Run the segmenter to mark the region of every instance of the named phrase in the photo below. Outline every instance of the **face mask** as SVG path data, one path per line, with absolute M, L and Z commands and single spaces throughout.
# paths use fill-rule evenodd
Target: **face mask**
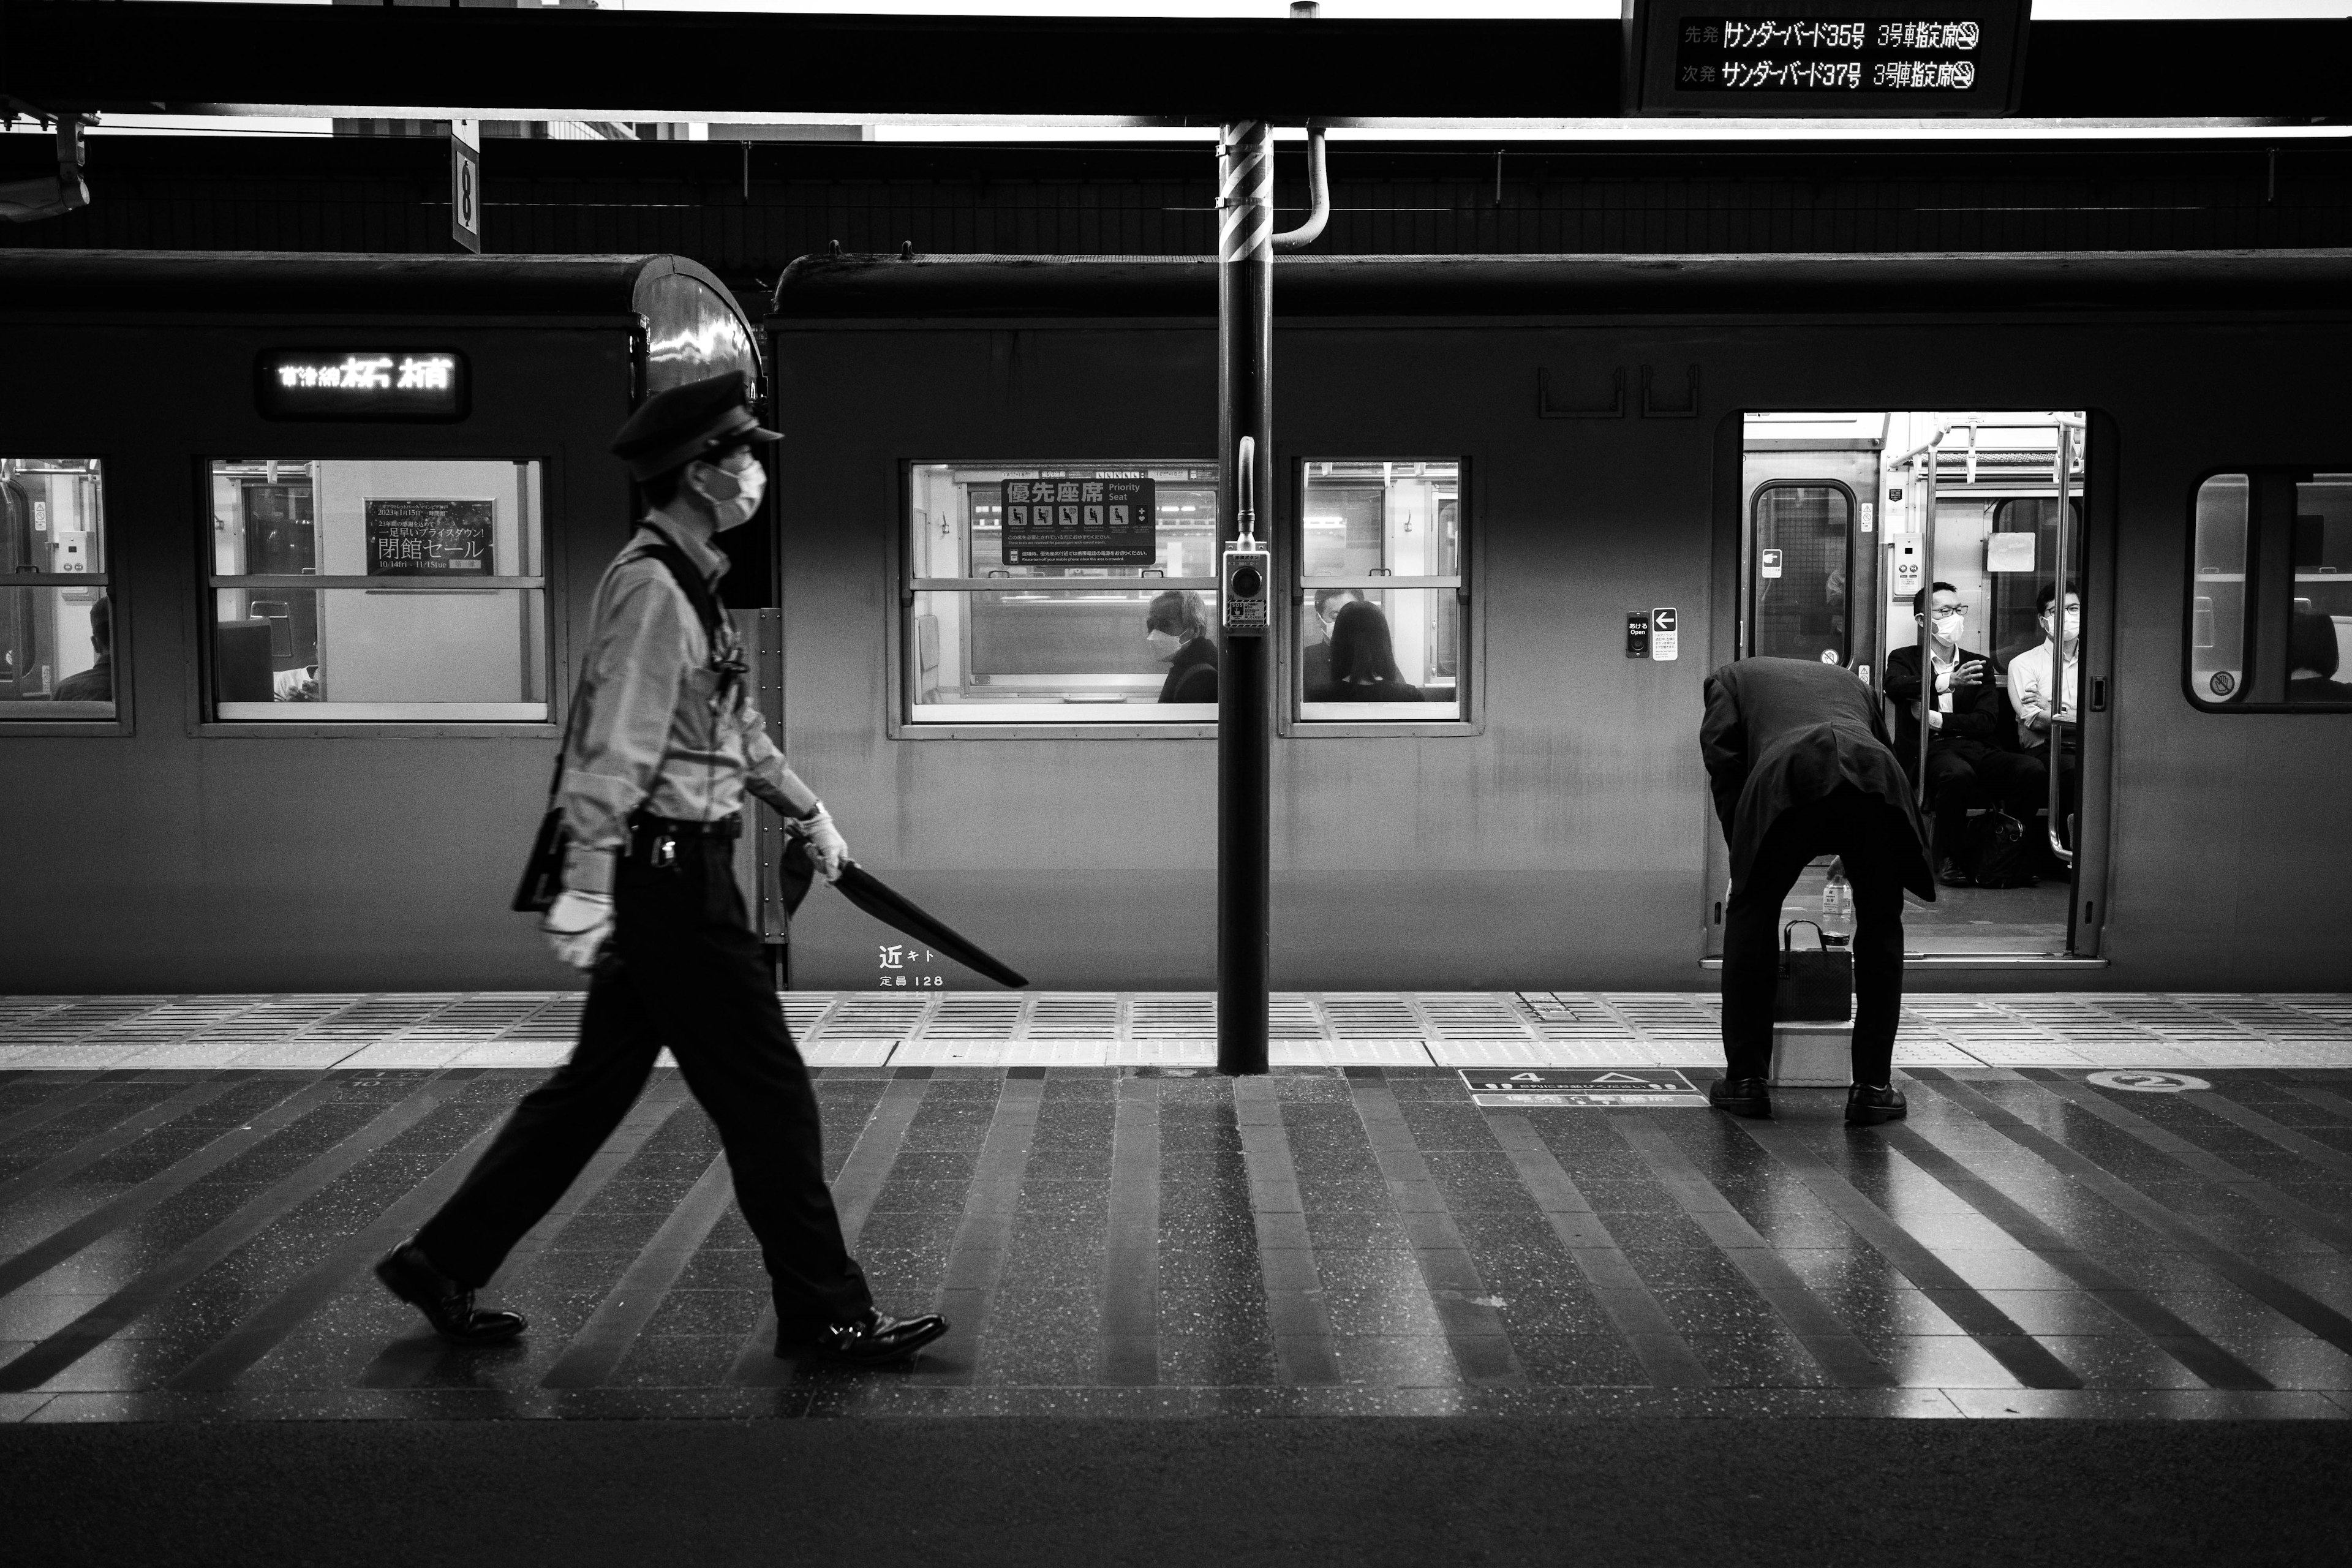
M 1181 639 L 1171 634 L 1156 629 L 1148 631 L 1146 640 L 1155 658 L 1162 662 L 1171 660 L 1181 647 Z
M 1963 617 L 1957 614 L 1937 616 L 1934 622 L 1934 632 L 1937 637 L 1948 642 L 1957 642 L 1963 625 Z
M 2064 635 L 2070 639 L 2077 637 L 2079 632 L 2079 612 L 2068 612 L 2063 618 Z
M 739 474 L 710 465 L 702 465 L 703 476 L 699 491 L 712 506 L 716 530 L 721 532 L 748 521 L 756 511 L 764 495 L 765 471 L 756 464 Z

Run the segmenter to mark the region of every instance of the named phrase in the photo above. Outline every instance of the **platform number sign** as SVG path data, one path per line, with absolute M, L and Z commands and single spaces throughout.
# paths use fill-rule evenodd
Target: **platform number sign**
M 470 251 L 479 253 L 482 247 L 480 159 L 477 121 L 454 119 L 450 124 L 452 238 Z

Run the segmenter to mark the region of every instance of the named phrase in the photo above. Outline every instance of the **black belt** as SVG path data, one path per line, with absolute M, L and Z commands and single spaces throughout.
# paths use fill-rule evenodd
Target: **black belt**
M 632 848 L 664 838 L 709 838 L 731 841 L 740 837 L 742 831 L 741 816 L 736 815 L 712 821 L 675 819 L 639 813 L 629 817 Z

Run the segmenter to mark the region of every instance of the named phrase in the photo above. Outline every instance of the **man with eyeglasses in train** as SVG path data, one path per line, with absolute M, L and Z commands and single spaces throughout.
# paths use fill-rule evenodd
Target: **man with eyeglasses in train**
M 731 868 L 746 792 L 782 813 L 826 881 L 839 877 L 848 849 L 820 800 L 786 763 L 743 691 L 741 647 L 715 595 L 729 563 L 714 537 L 753 518 L 765 488 L 756 447 L 782 438 L 755 423 L 743 374 L 730 372 L 655 395 L 623 426 L 614 444 L 650 508 L 597 587 L 578 700 L 568 731 L 557 797 L 568 837 L 562 887 L 541 927 L 560 958 L 592 976 L 578 1043 L 567 1062 L 521 1102 L 457 1193 L 424 1227 L 376 1266 L 385 1286 L 421 1310 L 442 1338 L 463 1344 L 501 1343 L 524 1331 L 522 1316 L 473 1302 L 514 1245 L 551 1208 L 635 1101 L 665 1045 L 719 1132 L 732 1175 L 738 1206 L 761 1246 L 779 1322 L 777 1355 L 814 1349 L 861 1365 L 901 1361 L 948 1330 L 936 1314 L 901 1320 L 877 1311 L 863 1273 L 847 1251 L 823 1169 L 820 1118 L 807 1072 L 785 1026 L 759 936 L 751 929 Z
M 2001 748 L 2000 696 L 1987 656 L 1959 647 L 1967 609 L 1953 584 L 1938 581 L 1913 596 L 1915 622 L 1927 628 L 1932 695 L 1923 700 L 1919 650 L 1915 641 L 1889 650 L 1883 686 L 1895 718 L 1895 754 L 1916 783 L 1921 719 L 1928 724 L 1925 795 L 1933 825 L 1931 848 L 1938 881 L 1948 888 L 1974 885 L 1963 846 L 1969 807 L 1999 805 L 2021 824 L 2032 822 L 2042 775 L 2029 761 Z

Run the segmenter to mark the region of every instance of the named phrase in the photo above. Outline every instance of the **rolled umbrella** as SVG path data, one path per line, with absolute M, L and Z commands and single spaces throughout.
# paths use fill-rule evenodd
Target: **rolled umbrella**
M 846 862 L 835 887 L 855 905 L 892 928 L 995 982 L 1012 988 L 1026 987 L 1027 979 L 853 862 Z M 787 910 L 796 911 L 816 875 L 803 841 L 794 836 L 788 843 L 780 863 L 781 891 Z

